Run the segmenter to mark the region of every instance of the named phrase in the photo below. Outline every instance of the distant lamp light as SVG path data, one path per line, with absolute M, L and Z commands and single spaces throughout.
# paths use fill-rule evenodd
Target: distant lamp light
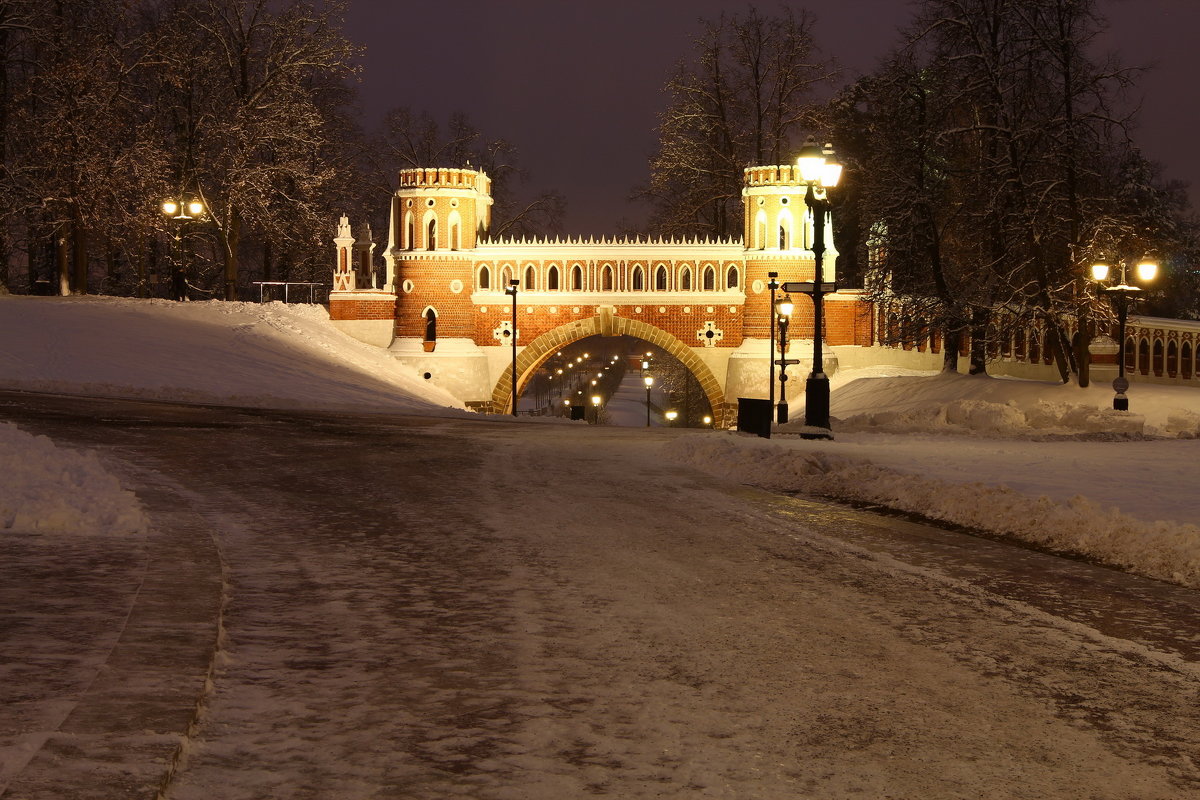
M 669 410 L 665 412 L 665 416 L 669 423 L 673 423 L 678 416 L 678 412 L 674 410 Z
M 648 390 L 652 386 L 654 382 L 654 378 L 648 375 L 644 377 L 644 382 Z
M 1101 262 L 1096 262 L 1091 267 L 1092 278 L 1097 281 L 1105 281 L 1108 279 L 1110 268 L 1108 264 Z
M 789 319 L 794 310 L 794 304 L 790 297 L 786 295 L 779 303 L 778 306 L 780 316 L 787 318 Z
M 822 149 L 810 136 L 800 150 L 797 161 L 802 180 L 807 183 L 819 183 L 823 175 L 823 169 L 825 162 L 825 155 Z
M 593 405 L 598 407 L 601 403 L 602 399 L 600 395 L 592 395 L 591 400 Z
M 703 424 L 707 426 L 712 424 L 712 417 L 709 415 L 705 415 L 703 418 Z
M 205 207 L 201 201 L 195 200 L 189 202 L 187 207 L 190 215 L 194 217 L 202 215 L 205 211 Z
M 1137 272 L 1139 280 L 1148 282 L 1154 280 L 1157 274 L 1158 268 L 1157 263 L 1150 261 L 1143 261 L 1137 265 Z

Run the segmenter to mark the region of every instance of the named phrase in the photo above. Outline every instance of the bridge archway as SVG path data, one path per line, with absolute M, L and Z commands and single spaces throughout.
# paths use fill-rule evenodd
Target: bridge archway
M 571 343 L 593 336 L 629 336 L 643 340 L 665 351 L 682 363 L 698 381 L 713 411 L 714 427 L 725 427 L 731 412 L 724 398 L 724 389 L 711 370 L 692 350 L 671 334 L 657 327 L 641 321 L 619 317 L 598 315 L 566 323 L 542 334 L 520 351 L 517 356 L 518 396 L 522 393 L 533 374 L 552 356 Z M 511 393 L 511 375 L 506 369 L 495 384 L 492 395 L 491 405 L 493 413 L 511 413 L 514 400 Z

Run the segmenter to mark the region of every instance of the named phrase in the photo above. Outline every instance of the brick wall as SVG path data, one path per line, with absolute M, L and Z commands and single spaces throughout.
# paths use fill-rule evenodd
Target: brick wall
M 329 308 L 331 320 L 380 320 L 393 318 L 396 304 L 395 296 L 389 293 L 381 292 L 367 294 L 355 292 L 341 293 L 330 293 Z

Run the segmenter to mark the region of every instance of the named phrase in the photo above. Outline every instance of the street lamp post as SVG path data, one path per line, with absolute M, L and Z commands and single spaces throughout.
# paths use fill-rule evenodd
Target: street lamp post
M 827 196 L 827 190 L 836 187 L 840 178 L 842 167 L 835 159 L 831 145 L 822 150 L 811 138 L 801 150 L 798 160 L 802 180 L 807 184 L 805 203 L 813 215 L 814 227 L 813 249 L 815 266 L 812 294 L 814 307 L 813 359 L 812 372 L 806 382 L 806 403 L 805 418 L 807 427 L 829 430 L 830 390 L 828 376 L 824 373 L 822 345 L 823 321 L 823 296 L 836 290 L 836 286 L 825 287 L 822 263 L 825 251 L 825 224 L 831 205 Z M 824 437 L 830 434 L 809 434 Z
M 790 323 L 790 316 L 794 309 L 790 296 L 785 295 L 778 305 L 779 339 L 779 349 L 780 357 L 778 361 L 780 368 L 780 398 L 777 411 L 777 424 L 783 424 L 789 422 L 789 408 L 786 395 L 786 382 L 788 378 L 786 374 L 787 365 L 800 363 L 798 359 L 787 359 L 787 353 L 788 339 L 787 334 Z
M 654 377 L 647 375 L 643 378 L 646 389 L 646 427 L 650 427 L 651 417 L 651 389 L 654 382 Z
M 177 223 L 173 241 L 175 245 L 172 249 L 173 253 L 172 264 L 172 299 L 182 301 L 187 299 L 187 286 L 186 265 L 179 260 L 178 252 L 182 245 L 182 235 L 186 223 L 203 215 L 206 209 L 203 203 L 197 199 L 177 199 L 171 198 L 163 201 L 161 208 L 163 214 Z
M 510 286 L 505 289 L 505 294 L 510 294 L 512 298 L 511 363 L 511 396 L 512 416 L 517 417 L 517 299 L 519 280 L 511 278 Z
M 775 338 L 776 306 L 776 291 L 779 285 L 777 280 L 779 272 L 768 272 L 769 281 L 768 286 L 770 290 L 770 306 L 771 312 L 769 346 L 769 406 L 768 414 L 772 413 L 769 409 L 775 409 Z M 770 424 L 768 419 L 767 431 L 769 439 Z
M 1140 286 L 1128 285 L 1127 280 L 1126 263 L 1122 260 L 1120 285 L 1113 286 L 1105 286 L 1104 290 L 1114 296 L 1118 319 L 1118 376 L 1112 383 L 1115 394 L 1113 401 L 1114 410 L 1128 411 L 1129 403 L 1126 393 L 1129 387 L 1129 383 L 1125 376 L 1126 360 L 1125 344 L 1126 340 L 1125 334 L 1128 312 L 1131 302 L 1136 302 L 1137 296 L 1142 290 Z M 1157 264 L 1144 258 L 1136 267 L 1138 277 L 1141 282 L 1151 282 L 1157 275 Z M 1110 269 L 1106 263 L 1098 262 L 1092 266 L 1092 276 L 1095 281 L 1102 284 L 1108 280 Z
M 594 411 L 593 423 L 598 425 L 599 417 L 599 409 L 603 398 L 598 394 L 590 396 Z

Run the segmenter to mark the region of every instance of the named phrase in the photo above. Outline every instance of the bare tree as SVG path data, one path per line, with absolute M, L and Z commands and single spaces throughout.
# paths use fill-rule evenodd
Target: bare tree
M 790 161 L 802 135 L 816 124 L 813 90 L 833 79 L 835 68 L 818 56 L 813 36 L 814 20 L 809 14 L 785 8 L 778 17 L 765 16 L 752 6 L 743 13 L 706 21 L 692 60 L 682 62 L 664 89 L 671 101 L 660 120 L 658 149 L 650 162 L 650 181 L 635 194 L 653 205 L 652 225 L 660 234 L 734 236 L 741 234 L 742 169 L 748 164 L 774 164 Z
M 313 237 L 320 231 L 329 211 L 320 204 L 322 188 L 336 179 L 329 157 L 330 139 L 328 96 L 332 84 L 352 73 L 351 59 L 356 50 L 339 29 L 343 3 L 335 0 L 318 4 L 304 0 L 201 0 L 175 4 L 165 21 L 159 93 L 161 116 L 173 142 L 174 178 L 179 191 L 197 193 L 207 206 L 220 251 L 222 292 L 227 299 L 237 299 L 240 245 L 246 232 L 280 231 L 280 220 L 290 219 L 292 232 L 307 228 Z
M 553 190 L 530 193 L 525 190 L 529 175 L 521 166 L 517 147 L 506 139 L 488 139 L 461 111 L 452 114 L 444 131 L 427 112 L 416 112 L 404 106 L 391 110 L 386 116 L 378 157 L 390 167 L 444 167 L 477 169 L 487 173 L 492 182 L 493 212 L 492 236 L 541 236 L 561 231 L 566 209 L 565 197 Z M 389 193 L 393 178 L 385 168 L 378 173 L 386 176 Z

